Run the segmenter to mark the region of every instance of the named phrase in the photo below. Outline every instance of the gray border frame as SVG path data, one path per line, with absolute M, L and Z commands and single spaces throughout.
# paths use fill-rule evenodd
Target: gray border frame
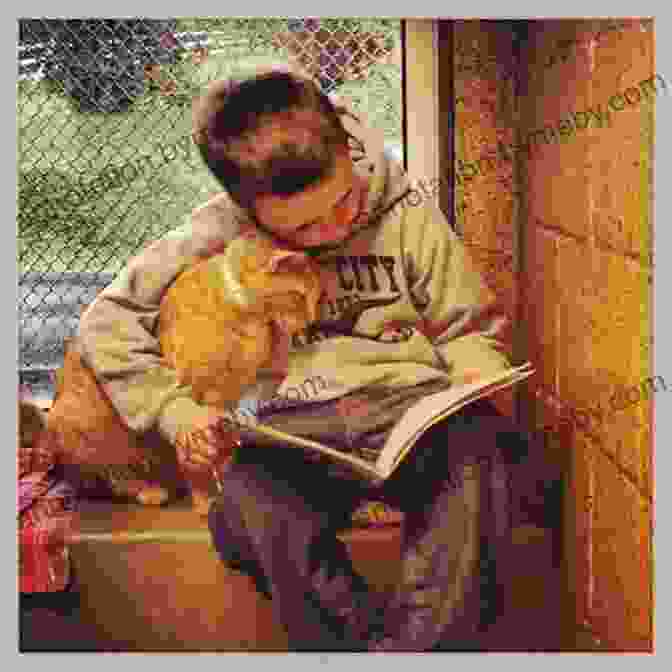
M 493 654 L 486 656 L 463 654 L 398 654 L 393 657 L 367 656 L 363 654 L 189 654 L 184 655 L 164 654 L 50 654 L 34 655 L 17 653 L 16 558 L 10 540 L 15 539 L 16 519 L 11 514 L 15 501 L 14 433 L 16 429 L 17 349 L 17 331 L 4 329 L 1 352 L 6 361 L 2 369 L 3 416 L 14 423 L 3 455 L 6 460 L 3 515 L 5 545 L 10 549 L 3 556 L 1 577 L 6 582 L 3 625 L 3 662 L 8 659 L 28 669 L 50 663 L 62 664 L 72 670 L 88 669 L 91 664 L 102 669 L 122 665 L 135 669 L 158 665 L 163 669 L 180 670 L 195 663 L 214 669 L 232 665 L 237 669 L 272 666 L 293 672 L 301 667 L 309 668 L 345 665 L 367 670 L 374 667 L 404 671 L 410 666 L 429 665 L 438 670 L 450 665 L 487 666 L 489 662 L 521 666 L 545 664 L 567 665 L 589 657 L 591 662 L 612 666 L 621 662 L 624 655 L 595 658 L 589 654 L 574 654 L 569 661 L 560 654 Z M 504 8 L 497 0 L 444 3 L 437 0 L 413 2 L 414 17 L 467 18 L 551 18 L 591 16 L 629 16 L 637 9 L 637 16 L 655 16 L 656 70 L 672 81 L 672 59 L 670 55 L 670 20 L 659 12 L 660 2 L 627 3 L 622 0 L 591 2 L 566 0 L 561 4 L 562 12 L 539 15 L 540 5 L 532 0 L 509 0 Z M 662 96 L 658 103 L 655 155 L 654 247 L 657 261 L 654 279 L 654 373 L 672 376 L 672 354 L 666 350 L 667 318 L 663 296 L 670 271 L 664 262 L 663 249 L 670 249 L 669 204 L 670 147 L 672 102 Z M 656 654 L 644 657 L 651 661 L 665 655 L 669 581 L 665 571 L 655 571 L 670 566 L 665 516 L 670 506 L 666 487 L 655 490 L 655 519 L 664 521 L 662 526 L 656 525 L 654 537 L 654 643 Z M 7 56 L 1 61 L 7 87 L 14 86 L 15 67 L 16 19 L 20 16 L 90 16 L 91 5 L 80 0 L 68 0 L 54 4 L 45 0 L 20 2 L 18 11 L 2 23 L 2 46 Z M 368 14 L 360 15 L 361 4 L 353 1 L 326 6 L 305 2 L 284 2 L 282 6 L 263 0 L 244 4 L 249 16 L 404 16 L 390 13 L 391 5 L 381 0 L 367 3 Z M 142 15 L 161 17 L 169 14 L 194 16 L 219 15 L 229 5 L 211 0 L 202 0 L 186 5 L 175 0 L 141 3 L 118 0 L 103 15 L 129 16 Z M 666 448 L 671 437 L 670 394 L 656 397 L 654 448 L 654 465 L 657 484 L 669 473 L 670 453 Z M 18 275 L 16 256 L 16 224 L 3 226 L 2 264 L 3 288 L 1 294 L 7 315 L 14 314 L 17 305 L 16 282 Z M 15 109 L 7 105 L 4 112 L 6 141 L 4 145 L 4 161 L 8 164 L 16 150 Z M 5 177 L 6 202 L 16 202 L 15 162 L 7 166 Z

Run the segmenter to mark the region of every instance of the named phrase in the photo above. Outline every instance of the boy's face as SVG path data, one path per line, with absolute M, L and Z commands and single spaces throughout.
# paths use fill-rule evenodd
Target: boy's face
M 350 234 L 357 219 L 363 214 L 368 190 L 366 181 L 355 173 L 348 150 L 337 153 L 334 169 L 331 175 L 301 192 L 288 196 L 270 195 L 260 196 L 255 202 L 255 214 L 260 224 L 284 241 L 297 248 L 336 244 L 344 240 Z

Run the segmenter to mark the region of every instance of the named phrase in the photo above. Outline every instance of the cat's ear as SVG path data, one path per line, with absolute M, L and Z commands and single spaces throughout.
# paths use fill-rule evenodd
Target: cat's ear
M 309 256 L 302 252 L 283 250 L 274 250 L 270 256 L 266 266 L 266 270 L 271 273 L 284 272 L 289 272 L 295 270 L 301 270 L 309 261 Z

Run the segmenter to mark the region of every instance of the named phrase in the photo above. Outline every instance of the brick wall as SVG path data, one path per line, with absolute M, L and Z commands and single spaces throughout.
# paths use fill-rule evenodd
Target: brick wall
M 571 610 L 575 628 L 593 648 L 611 650 L 648 650 L 652 643 L 651 528 L 652 524 L 651 437 L 652 395 L 632 394 L 641 399 L 623 410 L 613 411 L 612 396 L 624 390 L 640 390 L 641 382 L 652 375 L 651 362 L 652 139 L 654 99 L 640 83 L 655 74 L 652 25 L 636 20 L 619 21 L 610 31 L 606 21 L 534 21 L 521 60 L 526 63 L 520 104 L 523 133 L 550 127 L 543 142 L 520 154 L 523 275 L 521 279 L 522 327 L 530 357 L 539 370 L 536 382 L 527 386 L 529 418 L 539 426 L 555 426 L 564 411 L 599 409 L 605 412 L 601 422 L 566 422 L 550 441 L 570 476 L 566 509 L 566 556 Z
M 515 322 L 511 342 L 514 352 L 533 361 L 538 374 L 520 390 L 520 418 L 525 424 L 546 429 L 546 453 L 566 472 L 565 545 L 567 646 L 603 650 L 652 650 L 652 392 L 643 382 L 656 373 L 652 368 L 652 177 L 654 105 L 668 105 L 661 95 L 666 81 L 655 78 L 654 41 L 651 21 L 630 20 L 531 20 L 518 52 L 513 22 L 469 21 L 455 22 L 454 62 L 456 109 L 456 221 L 488 278 L 503 300 Z

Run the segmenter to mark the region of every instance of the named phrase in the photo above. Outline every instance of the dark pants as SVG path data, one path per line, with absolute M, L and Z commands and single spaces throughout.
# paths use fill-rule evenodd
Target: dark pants
M 479 401 L 430 429 L 386 484 L 375 489 L 329 475 L 323 464 L 308 461 L 294 449 L 247 448 L 223 476 L 223 490 L 209 512 L 209 526 L 222 561 L 251 575 L 259 590 L 271 598 L 276 615 L 286 628 L 292 650 L 367 651 L 477 650 L 479 632 L 493 620 L 498 610 L 497 584 L 507 579 L 502 570 L 508 551 L 511 524 L 510 465 L 527 451 L 526 437 L 488 401 Z M 353 569 L 345 544 L 336 537 L 337 531 L 349 526 L 350 514 L 363 499 L 376 497 L 405 512 L 402 546 L 402 577 L 393 594 L 382 605 Z

